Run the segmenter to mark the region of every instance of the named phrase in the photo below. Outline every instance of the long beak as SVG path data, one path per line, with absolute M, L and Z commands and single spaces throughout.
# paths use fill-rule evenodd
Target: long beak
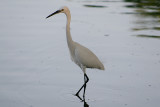
M 46 17 L 47 18 L 51 17 L 52 16 L 61 12 L 61 10 L 57 10 L 57 11 L 53 13 Z

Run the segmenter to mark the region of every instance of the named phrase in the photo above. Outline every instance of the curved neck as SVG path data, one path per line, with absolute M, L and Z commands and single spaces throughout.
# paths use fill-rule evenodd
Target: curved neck
M 68 41 L 72 41 L 72 39 L 70 31 L 70 26 L 71 16 L 69 12 L 67 13 L 65 13 L 67 18 L 66 29 L 67 42 Z
M 66 29 L 66 34 L 68 46 L 70 47 L 73 41 L 71 35 L 70 30 L 70 26 L 71 16 L 69 11 L 66 13 L 65 14 L 67 18 Z

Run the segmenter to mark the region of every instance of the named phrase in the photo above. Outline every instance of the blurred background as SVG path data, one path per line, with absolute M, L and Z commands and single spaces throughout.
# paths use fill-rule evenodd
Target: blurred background
M 83 107 L 85 104 L 72 94 L 75 94 L 83 82 L 83 73 L 80 68 L 71 62 L 66 40 L 65 30 L 66 18 L 62 13 L 48 19 L 45 17 L 63 6 L 68 6 L 71 12 L 71 32 L 73 40 L 91 49 L 100 59 L 103 63 L 106 69 L 105 71 L 101 71 L 94 69 L 87 69 L 87 73 L 90 79 L 86 91 L 86 102 L 91 107 L 113 107 L 117 106 L 122 107 L 159 107 L 160 103 L 160 96 L 159 92 L 160 88 L 160 11 L 160 0 L 16 0 L 12 1 L 8 0 L 1 0 L 0 7 L 0 90 L 0 106 L 5 107 L 60 107 L 64 106 L 69 107 Z

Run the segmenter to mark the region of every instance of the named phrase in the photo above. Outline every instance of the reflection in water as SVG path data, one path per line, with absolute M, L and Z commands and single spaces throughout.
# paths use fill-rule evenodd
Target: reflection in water
M 83 100 L 79 95 L 75 95 L 79 98 L 80 101 L 84 103 L 84 107 L 89 107 L 89 106 L 85 100 L 85 96 L 84 95 Z
M 126 8 L 134 9 L 133 10 L 133 12 L 126 12 L 123 14 L 127 14 L 132 15 L 136 17 L 136 21 L 135 19 L 134 24 L 135 25 L 132 29 L 132 31 L 136 32 L 138 37 L 158 38 L 160 38 L 160 0 L 76 0 L 82 2 L 82 1 L 87 3 L 87 6 L 85 3 L 83 6 L 91 8 L 103 8 L 110 7 L 105 5 L 109 5 L 105 3 L 110 2 L 113 6 L 116 3 L 122 2 L 126 2 L 127 3 L 125 7 Z M 98 1 L 98 6 L 97 4 Z M 89 4 L 90 3 L 92 4 Z
M 160 36 L 148 35 L 137 35 L 137 37 L 146 37 L 150 38 L 148 37 L 153 38 L 159 38 L 160 40 Z
M 86 7 L 99 8 L 105 8 L 107 6 L 99 5 L 83 5 Z
M 85 94 L 87 83 L 89 79 L 87 75 L 86 79 L 84 74 L 84 86 L 83 84 L 81 88 L 80 89 L 80 90 L 74 95 L 78 97 L 80 101 L 84 103 L 84 107 L 89 107 L 89 106 L 85 100 Z M 83 92 L 83 100 L 79 95 L 79 93 L 83 87 L 84 91 Z
M 136 27 L 131 30 L 136 31 L 149 31 L 149 30 L 153 32 L 157 32 L 159 33 L 160 29 L 160 0 L 123 0 L 126 2 L 130 2 L 134 4 L 128 5 L 125 7 L 129 8 L 133 8 L 135 12 L 133 13 L 125 13 L 128 14 L 134 14 L 137 18 L 136 23 L 135 21 Z M 155 38 L 159 38 L 160 36 L 159 34 L 157 35 L 142 34 L 142 35 L 138 36 L 141 37 L 146 37 Z
M 141 17 L 145 17 L 143 18 L 148 17 L 157 18 L 157 20 L 155 21 L 160 22 L 159 17 L 160 19 L 160 0 L 123 0 L 126 2 L 131 2 L 135 4 L 125 6 L 129 8 L 134 8 L 137 14 L 138 13 L 140 16 Z

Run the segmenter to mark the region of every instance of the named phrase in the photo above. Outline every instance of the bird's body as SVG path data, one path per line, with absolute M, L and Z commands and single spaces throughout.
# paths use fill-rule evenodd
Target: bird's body
M 99 69 L 104 70 L 104 66 L 103 65 L 99 60 L 95 54 L 87 48 L 83 46 L 78 43 L 74 42 L 75 44 L 74 57 L 76 58 L 73 58 L 75 63 L 80 67 L 82 68 L 80 69 L 84 69 L 81 67 L 90 68 L 95 68 Z
M 87 75 L 86 74 L 86 68 L 96 68 L 102 70 L 104 70 L 104 66 L 103 65 L 96 55 L 91 51 L 87 48 L 83 46 L 78 43 L 73 41 L 71 35 L 70 31 L 70 27 L 71 15 L 69 10 L 65 5 L 64 7 L 58 10 L 47 17 L 48 18 L 58 13 L 63 13 L 65 14 L 67 18 L 66 31 L 67 42 L 71 57 L 72 61 L 73 61 L 81 68 L 84 73 L 84 78 L 86 78 L 87 79 L 84 84 L 77 93 L 76 95 L 78 95 L 82 88 L 84 87 L 85 90 L 86 84 L 87 83 L 89 79 Z M 85 91 L 84 92 L 85 94 Z

